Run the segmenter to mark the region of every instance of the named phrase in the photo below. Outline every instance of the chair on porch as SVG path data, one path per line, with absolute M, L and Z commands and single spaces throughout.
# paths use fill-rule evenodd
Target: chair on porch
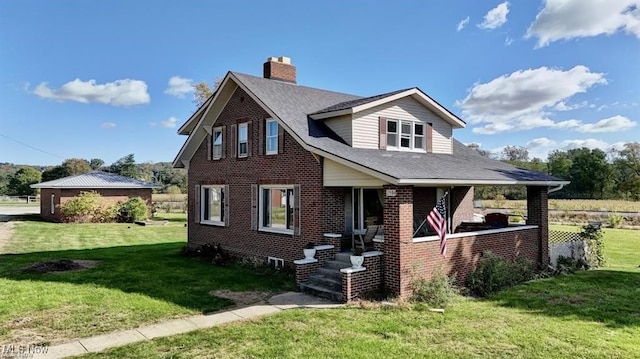
M 372 247 L 373 245 L 373 238 L 375 237 L 379 230 L 381 226 L 377 225 L 368 225 L 364 234 L 359 235 L 360 244 L 363 248 Z

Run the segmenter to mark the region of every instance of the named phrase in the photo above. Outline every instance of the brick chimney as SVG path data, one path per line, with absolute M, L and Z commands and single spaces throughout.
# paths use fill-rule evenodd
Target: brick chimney
M 296 67 L 291 64 L 291 59 L 287 57 L 269 57 L 263 66 L 263 77 L 267 79 L 271 79 L 294 83 L 296 83 Z

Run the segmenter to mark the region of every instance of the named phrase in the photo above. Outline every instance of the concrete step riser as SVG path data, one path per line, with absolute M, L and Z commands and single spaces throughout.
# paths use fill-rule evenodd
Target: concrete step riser
M 333 269 L 338 270 L 344 268 L 348 268 L 352 266 L 350 262 L 348 263 L 347 263 L 340 261 L 332 261 L 334 260 L 325 262 L 324 266 L 322 267 L 329 269 Z
M 350 259 L 351 253 L 337 253 L 335 256 L 335 260 L 338 261 L 339 261 L 349 264 L 347 265 L 351 265 Z
M 302 284 L 302 291 L 309 294 L 319 297 L 326 298 L 333 301 L 338 302 L 342 302 L 342 293 L 328 290 L 324 288 L 317 287 L 312 285 Z
M 321 276 L 313 276 L 308 280 L 307 284 L 316 285 L 314 286 L 322 287 L 341 292 L 342 288 L 342 286 L 341 282 L 335 281 L 334 279 Z
M 335 269 L 331 269 L 323 267 L 319 268 L 317 274 L 332 278 L 337 281 L 342 281 L 342 274 L 339 270 Z

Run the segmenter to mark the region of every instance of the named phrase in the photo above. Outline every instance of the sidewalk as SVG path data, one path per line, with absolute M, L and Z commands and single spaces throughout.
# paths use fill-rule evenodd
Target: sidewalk
M 208 315 L 198 315 L 186 318 L 168 321 L 134 329 L 115 332 L 76 340 L 67 343 L 49 347 L 46 354 L 33 355 L 33 358 L 38 359 L 61 358 L 102 351 L 106 349 L 122 346 L 132 343 L 204 329 L 231 322 L 254 318 L 279 312 L 286 309 L 303 308 L 336 308 L 344 306 L 327 300 L 296 292 L 287 292 L 270 298 L 268 304 L 256 305 Z

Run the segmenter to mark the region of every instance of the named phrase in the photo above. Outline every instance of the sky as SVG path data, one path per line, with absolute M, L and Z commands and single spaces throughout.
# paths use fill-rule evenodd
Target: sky
M 0 162 L 36 165 L 55 165 L 67 158 L 99 158 L 110 164 L 132 152 L 137 162 L 171 162 L 186 139 L 175 132 L 195 110 L 192 84 L 221 78 L 230 70 L 262 77 L 262 65 L 269 56 L 289 56 L 297 69 L 297 84 L 363 96 L 368 96 L 416 86 L 465 121 L 466 128 L 454 131 L 454 137 L 466 144 L 476 143 L 498 155 L 505 146 L 525 146 L 533 157 L 545 158 L 550 151 L 583 147 L 619 150 L 623 143 L 640 140 L 640 0 L 423 1 L 419 0 L 374 1 L 356 0 L 293 1 L 195 1 L 96 0 L 92 1 L 50 0 L 4 0 L 0 2 Z

